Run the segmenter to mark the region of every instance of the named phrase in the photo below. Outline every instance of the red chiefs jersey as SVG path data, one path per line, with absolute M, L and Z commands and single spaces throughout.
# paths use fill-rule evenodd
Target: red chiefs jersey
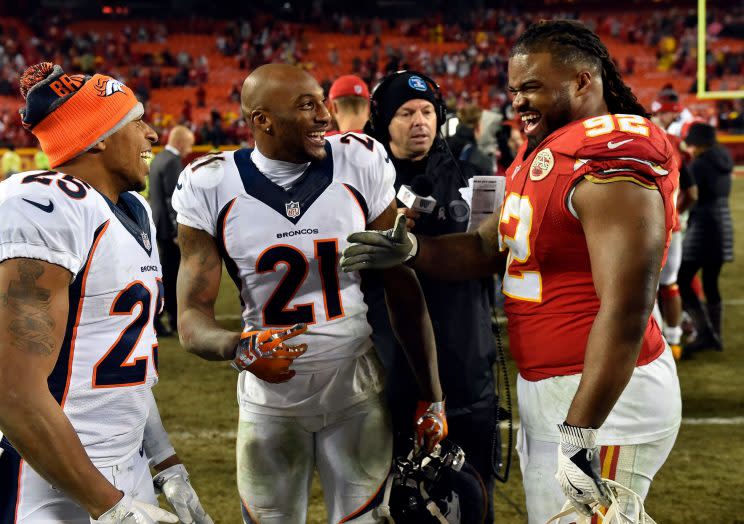
M 533 381 L 555 376 L 574 374 L 582 372 L 587 339 L 600 305 L 592 277 L 589 253 L 581 224 L 569 207 L 573 189 L 582 178 L 597 183 L 628 181 L 660 191 L 664 202 L 667 236 L 664 259 L 675 220 L 675 198 L 679 175 L 673 149 L 663 130 L 639 115 L 600 115 L 564 126 L 550 135 L 525 159 L 526 144 L 522 146 L 506 175 L 506 188 L 499 229 L 500 249 L 509 251 L 503 285 L 511 352 L 523 377 Z M 665 348 L 660 328 L 651 315 L 646 329 L 637 365 L 643 365 L 657 358 Z

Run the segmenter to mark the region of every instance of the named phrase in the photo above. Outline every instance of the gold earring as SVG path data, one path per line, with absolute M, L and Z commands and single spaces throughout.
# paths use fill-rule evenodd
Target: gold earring
M 266 133 L 270 133 L 271 132 L 271 128 L 267 127 L 266 129 Z

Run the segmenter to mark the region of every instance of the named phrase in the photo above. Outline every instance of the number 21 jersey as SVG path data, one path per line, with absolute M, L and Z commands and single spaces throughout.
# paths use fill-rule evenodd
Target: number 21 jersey
M 204 231 L 214 237 L 228 272 L 238 287 L 243 308 L 242 317 L 246 326 L 258 329 L 286 326 L 301 322 L 308 324 L 308 332 L 291 340 L 293 344 L 308 343 L 308 352 L 294 362 L 292 368 L 299 373 L 310 373 L 335 367 L 341 359 L 356 358 L 371 347 L 369 326 L 358 273 L 339 272 L 338 261 L 348 234 L 363 229 L 394 201 L 394 169 L 383 147 L 373 139 L 362 134 L 348 133 L 327 138 L 325 159 L 309 163 L 303 174 L 288 189 L 277 185 L 259 171 L 252 159 L 252 150 L 242 149 L 196 160 L 182 173 L 172 200 L 181 224 Z

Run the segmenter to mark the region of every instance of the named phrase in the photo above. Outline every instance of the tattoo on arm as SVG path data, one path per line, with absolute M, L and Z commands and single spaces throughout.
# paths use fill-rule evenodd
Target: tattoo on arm
M 0 307 L 6 309 L 6 314 L 12 313 L 12 319 L 9 324 L 9 329 L 13 336 L 12 341 L 13 346 L 24 351 L 45 355 L 52 354 L 56 348 L 54 333 L 56 324 L 51 311 L 52 294 L 51 290 L 38 285 L 38 281 L 45 271 L 43 263 L 32 260 L 27 260 L 18 264 L 18 279 L 10 281 L 6 293 L 0 291 Z
M 222 269 L 222 261 L 215 239 L 205 232 L 181 225 L 179 229 L 179 242 L 182 252 L 182 257 L 177 285 L 177 294 L 179 305 L 179 336 L 185 349 L 208 360 L 227 360 L 233 357 L 235 348 L 240 336 L 240 332 L 233 332 L 222 328 L 214 317 L 214 307 L 219 291 Z
M 203 238 L 206 234 L 202 235 L 184 228 L 179 228 L 179 242 L 183 260 L 181 271 L 183 275 L 184 289 L 187 293 L 185 298 L 188 304 L 201 304 L 205 301 L 201 296 L 205 290 L 210 289 L 210 281 L 207 275 L 217 268 L 221 269 L 221 261 L 218 254 L 212 245 Z

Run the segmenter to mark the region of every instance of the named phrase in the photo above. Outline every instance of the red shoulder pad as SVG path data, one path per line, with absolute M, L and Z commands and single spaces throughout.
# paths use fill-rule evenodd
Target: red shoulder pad
M 596 179 L 609 181 L 613 179 L 630 177 L 639 183 L 656 187 L 657 183 L 655 179 L 669 175 L 674 168 L 674 151 L 664 131 L 648 120 L 638 115 L 603 115 L 586 119 L 577 127 L 577 131 L 583 131 L 584 135 L 576 152 L 575 175 L 580 176 L 590 175 Z

